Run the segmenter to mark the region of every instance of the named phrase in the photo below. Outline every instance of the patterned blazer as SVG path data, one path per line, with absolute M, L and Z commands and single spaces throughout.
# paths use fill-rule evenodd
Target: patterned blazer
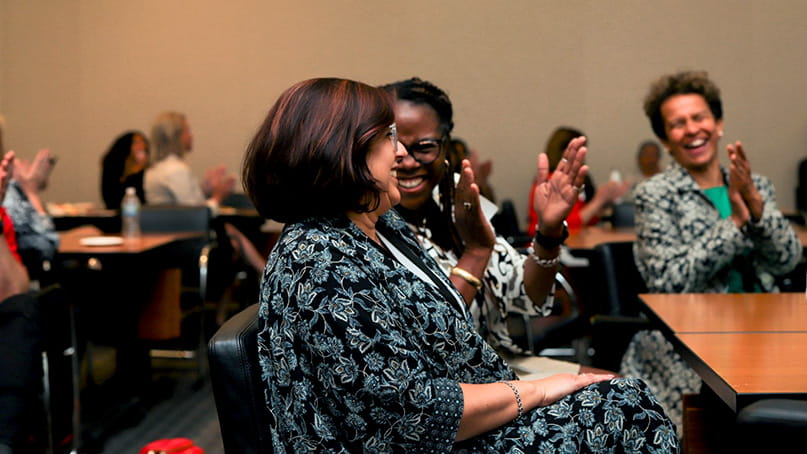
M 516 376 L 476 332 L 468 313 L 456 306 L 455 289 L 446 276 L 420 247 L 404 222 L 393 210 L 379 219 L 376 228 L 399 248 L 414 256 L 445 286 L 441 291 L 426 283 L 373 242 L 346 217 L 313 220 L 287 225 L 269 259 L 261 290 L 259 349 L 268 402 L 276 420 L 270 429 L 278 452 L 406 452 L 425 451 L 444 452 L 451 451 L 464 407 L 459 383 L 487 383 Z
M 763 217 L 756 223 L 751 222 L 739 230 L 729 218 L 721 219 L 717 209 L 697 185 L 686 169 L 673 161 L 666 171 L 640 184 L 635 193 L 637 240 L 633 246 L 636 264 L 650 291 L 664 293 L 707 292 L 727 292 L 729 270 L 736 257 L 748 254 L 756 279 L 764 291 L 775 291 L 774 276 L 790 272 L 800 260 L 802 249 L 799 239 L 788 221 L 777 208 L 774 187 L 767 178 L 753 173 L 752 178 L 764 201 Z M 727 169 L 721 167 L 725 181 L 729 181 Z

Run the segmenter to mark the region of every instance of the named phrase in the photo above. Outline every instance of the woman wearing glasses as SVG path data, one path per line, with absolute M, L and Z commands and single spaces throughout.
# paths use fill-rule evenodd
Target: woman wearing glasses
M 313 79 L 296 84 L 281 95 L 247 148 L 242 177 L 247 191 L 261 215 L 286 224 L 264 271 L 260 297 L 258 346 L 268 405 L 273 417 L 268 429 L 278 452 L 578 452 L 597 452 L 610 449 L 674 452 L 678 447 L 673 428 L 641 381 L 591 374 L 564 374 L 533 381 L 520 381 L 488 344 L 476 333 L 462 297 L 433 260 L 427 256 L 399 215 L 392 209 L 402 198 L 397 176 L 406 152 L 397 139 L 392 101 L 384 90 L 344 79 Z M 568 149 L 566 159 L 543 189 L 554 197 L 573 199 L 583 176 L 581 141 Z M 474 188 L 467 180 L 459 184 Z
M 440 265 L 463 296 L 478 330 L 491 346 L 503 353 L 528 354 L 513 342 L 507 328 L 508 312 L 523 313 L 531 316 L 548 315 L 553 305 L 552 287 L 558 266 L 559 249 L 566 233 L 563 223 L 572 205 L 565 206 L 563 199 L 551 207 L 557 210 L 543 223 L 533 244 L 533 251 L 530 257 L 519 253 L 503 238 L 495 235 L 483 211 L 485 200 L 479 197 L 479 192 L 468 177 L 455 186 L 454 173 L 448 170 L 463 167 L 463 174 L 469 166 L 456 161 L 456 154 L 447 152 L 453 123 L 453 109 L 450 100 L 443 90 L 424 80 L 412 78 L 383 86 L 395 99 L 395 113 L 399 137 L 408 152 L 401 163 L 398 173 L 401 202 L 396 209 L 407 222 L 421 244 Z M 578 372 L 579 368 L 576 364 L 547 360 L 545 364 L 558 371 Z M 539 193 L 542 205 L 546 205 L 546 193 Z M 583 139 L 577 139 L 574 146 L 581 147 Z M 434 197 L 434 188 L 439 188 L 439 198 Z

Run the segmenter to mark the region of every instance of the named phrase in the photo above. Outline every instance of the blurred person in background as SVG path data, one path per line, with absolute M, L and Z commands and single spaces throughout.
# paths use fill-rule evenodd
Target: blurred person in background
M 32 160 L 21 159 L 17 153 L 14 164 L 12 178 L 2 200 L 2 204 L 13 222 L 20 255 L 31 277 L 35 279 L 41 278 L 51 267 L 51 263 L 58 249 L 59 241 L 52 218 L 46 210 L 40 194 L 47 188 L 50 176 L 56 161 L 55 156 L 47 149 L 40 149 Z M 4 130 L 2 121 L 0 121 L 0 147 L 3 145 Z M 6 149 L 0 148 L 0 152 Z
M 141 204 L 146 204 L 143 182 L 145 171 L 149 161 L 150 147 L 146 135 L 139 131 L 128 131 L 117 137 L 103 157 L 102 162 L 101 191 L 103 200 L 107 209 L 119 209 L 127 187 L 134 187 Z
M 617 181 L 611 180 L 595 188 L 592 178 L 587 174 L 583 190 L 573 208 L 566 221 L 570 230 L 577 230 L 582 227 L 597 224 L 613 203 L 626 194 L 630 189 L 630 184 L 626 181 Z M 545 150 L 549 160 L 550 172 L 553 172 L 560 161 L 564 150 L 573 139 L 584 135 L 581 131 L 568 127 L 559 127 L 553 132 L 548 141 Z M 533 182 L 530 193 L 528 211 L 528 227 L 526 232 L 533 236 L 540 221 L 534 207 L 535 182 Z

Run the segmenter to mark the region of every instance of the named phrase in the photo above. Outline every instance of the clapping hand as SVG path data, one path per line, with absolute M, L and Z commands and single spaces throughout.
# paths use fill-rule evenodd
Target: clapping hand
M 225 198 L 232 193 L 235 183 L 235 177 L 228 173 L 224 165 L 219 165 L 206 171 L 203 187 L 204 192 L 219 203 Z
M 15 179 L 27 194 L 36 194 L 42 191 L 47 187 L 50 174 L 53 168 L 52 156 L 50 150 L 46 149 L 40 149 L 32 162 L 20 159 L 16 160 L 14 175 Z
M 556 237 L 561 235 L 562 224 L 578 199 L 579 194 L 583 189 L 584 179 L 588 169 L 584 162 L 587 149 L 584 145 L 586 141 L 585 137 L 578 137 L 571 141 L 564 152 L 563 157 L 552 174 L 549 178 L 549 165 L 547 155 L 542 152 L 538 157 L 537 183 L 534 196 L 534 208 L 540 221 L 539 229 L 543 235 Z
M 457 183 L 454 202 L 455 223 L 459 234 L 465 245 L 466 249 L 491 249 L 495 242 L 495 235 L 490 224 L 486 218 L 481 206 L 479 188 L 475 181 L 474 173 L 469 160 L 465 159 L 462 163 L 462 167 L 459 182 Z M 445 177 L 452 178 L 452 174 Z
M 751 176 L 751 169 L 741 142 L 738 141 L 727 146 L 728 155 L 730 160 L 728 193 L 732 209 L 732 219 L 738 227 L 743 226 L 749 219 L 758 220 L 762 217 L 763 202 Z

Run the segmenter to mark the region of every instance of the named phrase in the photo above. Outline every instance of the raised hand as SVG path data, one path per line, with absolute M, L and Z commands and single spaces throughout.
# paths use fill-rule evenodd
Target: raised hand
M 581 191 L 588 168 L 584 163 L 587 150 L 584 145 L 586 141 L 585 137 L 577 137 L 570 142 L 550 179 L 548 159 L 544 152 L 538 156 L 537 184 L 534 196 L 534 208 L 540 221 L 539 228 L 542 234 L 549 236 L 559 236 L 562 229 L 562 224 L 576 202 Z
M 219 203 L 225 198 L 232 193 L 235 185 L 235 177 L 228 173 L 224 165 L 220 165 L 207 170 L 205 175 L 205 179 L 203 184 L 204 192 Z
M 53 168 L 52 156 L 50 150 L 46 149 L 40 149 L 30 164 L 27 160 L 18 159 L 15 166 L 14 177 L 27 194 L 38 193 L 42 191 L 47 187 L 50 174 Z
M 751 219 L 758 220 L 761 218 L 763 209 L 763 201 L 753 181 L 751 174 L 751 169 L 742 145 L 740 141 L 736 141 L 735 144 L 728 144 L 727 149 L 730 161 L 729 174 L 729 194 L 732 205 L 733 217 L 736 213 L 738 216 L 735 222 L 743 217 L 736 210 L 742 211 L 739 206 L 735 207 L 741 201 L 732 199 L 732 192 L 736 192 L 742 200 Z M 745 217 L 745 222 L 749 219 Z
M 456 187 L 454 203 L 455 222 L 457 230 L 467 249 L 480 248 L 491 249 L 495 242 L 495 235 L 481 207 L 479 186 L 475 183 L 475 178 L 470 161 L 466 159 L 462 161 L 460 178 Z M 445 177 L 451 179 L 451 174 Z

